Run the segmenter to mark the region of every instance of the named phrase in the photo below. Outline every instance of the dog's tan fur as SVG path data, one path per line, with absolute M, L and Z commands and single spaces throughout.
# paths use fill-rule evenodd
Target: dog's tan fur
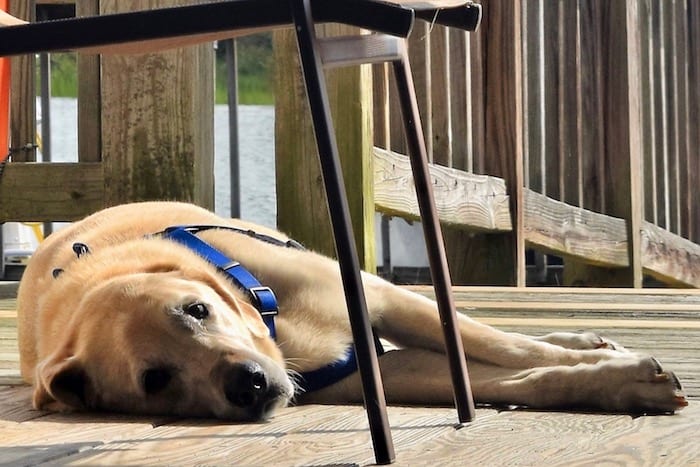
M 284 238 L 279 232 L 219 217 L 203 209 L 187 204 L 162 202 L 125 205 L 104 210 L 50 236 L 36 252 L 26 270 L 19 292 L 19 336 L 22 376 L 35 387 L 34 406 L 49 410 L 98 409 L 142 413 L 161 413 L 241 419 L 259 419 L 292 400 L 299 402 L 345 403 L 362 401 L 357 374 L 315 393 L 294 395 L 294 372 L 312 371 L 341 357 L 352 341 L 337 263 L 315 253 L 276 246 L 233 232 L 218 229 L 200 233 L 200 237 L 242 264 L 277 293 L 279 304 L 276 342 L 271 339 L 264 324 L 244 294 L 198 255 L 172 241 L 146 236 L 173 225 L 188 224 L 233 225 Z M 677 379 L 651 358 L 634 354 L 593 334 L 559 333 L 537 338 L 502 332 L 461 315 L 458 322 L 468 358 L 474 396 L 479 402 L 549 408 L 587 407 L 611 411 L 676 411 L 687 404 Z M 371 320 L 380 336 L 401 348 L 379 358 L 388 402 L 428 405 L 453 403 L 448 367 L 442 352 L 442 332 L 434 302 L 366 273 L 363 277 Z M 264 374 L 269 399 L 264 408 L 253 412 L 230 402 L 222 388 L 230 388 L 241 364 Z M 143 372 L 154 366 L 173 370 L 172 380 L 154 394 L 144 394 Z M 210 315 L 201 321 L 182 312 L 190 302 L 206 304 Z M 74 241 L 88 245 L 90 253 L 77 258 L 72 248 Z M 56 278 L 51 272 L 58 268 L 65 271 Z

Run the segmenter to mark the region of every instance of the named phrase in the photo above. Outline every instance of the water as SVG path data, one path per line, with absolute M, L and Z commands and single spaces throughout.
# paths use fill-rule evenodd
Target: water
M 239 134 L 241 202 L 241 218 L 271 227 L 276 226 L 276 202 L 274 152 L 274 106 L 261 106 L 245 105 L 239 107 Z M 77 162 L 77 100 L 70 98 L 51 98 L 51 118 L 52 160 L 58 162 Z M 222 216 L 230 216 L 230 190 L 228 108 L 224 105 L 216 105 L 215 113 L 215 211 Z
M 274 107 L 243 105 L 239 107 L 239 134 L 241 202 L 241 218 L 270 227 L 276 227 L 276 204 L 274 146 Z M 51 98 L 52 132 L 52 160 L 58 162 L 77 162 L 77 100 L 70 98 Z M 228 115 L 228 106 L 218 104 L 215 108 L 215 211 L 221 216 L 230 216 L 230 189 Z M 397 266 L 423 267 L 428 264 L 420 223 L 409 224 L 401 219 L 392 219 L 390 236 L 392 263 Z M 377 257 L 379 264 L 382 258 L 379 219 L 376 215 Z

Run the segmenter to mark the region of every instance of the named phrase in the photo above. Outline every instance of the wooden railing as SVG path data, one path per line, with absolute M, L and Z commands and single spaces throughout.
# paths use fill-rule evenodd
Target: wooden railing
M 443 225 L 455 283 L 525 284 L 525 247 L 565 258 L 565 284 L 641 286 L 646 275 L 673 285 L 700 286 L 700 176 L 700 4 L 695 0 L 483 0 L 484 20 L 478 32 L 466 33 L 418 22 L 410 39 L 410 52 Z M 149 178 L 129 179 L 136 172 L 122 167 L 124 149 L 133 150 L 133 138 L 121 129 L 120 105 L 141 102 L 131 96 L 108 92 L 124 80 L 119 73 L 104 73 L 105 65 L 136 73 L 144 68 L 137 57 L 122 67 L 121 57 L 103 59 L 102 83 L 86 81 L 85 105 L 101 100 L 102 116 L 92 118 L 94 131 L 83 132 L 79 164 L 40 171 L 19 154 L 6 169 L 0 189 L 0 213 L 3 220 L 69 220 L 102 206 L 135 199 L 170 196 L 166 191 L 154 191 Z M 351 197 L 350 201 L 362 262 L 371 270 L 374 259 L 373 211 L 411 218 L 418 216 L 413 196 L 404 188 L 410 185 L 392 80 L 385 66 L 366 67 L 330 74 L 331 102 L 337 102 L 336 125 Z M 289 30 L 275 36 L 278 69 L 277 114 L 278 222 L 283 229 L 318 250 L 332 252 L 309 124 L 303 89 L 291 72 L 297 46 Z M 199 105 L 187 103 L 176 111 L 188 119 L 183 132 L 163 131 L 163 141 L 181 140 L 197 147 L 173 151 L 163 142 L 167 154 L 180 154 L 165 166 L 182 166 L 189 190 L 182 196 L 207 205 L 211 196 L 209 130 L 200 131 Z M 33 92 L 14 92 L 13 114 L 34 103 Z M 13 125 L 13 141 L 33 141 L 34 125 Z M 20 58 L 14 71 L 32 77 L 32 57 Z M 182 68 L 187 84 L 202 76 L 195 66 Z M 148 167 L 164 166 L 150 149 L 143 152 Z M 209 86 L 199 86 L 197 101 L 210 106 Z M 173 100 L 165 88 L 166 99 L 149 93 L 147 102 Z M 99 12 L 109 11 L 122 3 L 102 2 Z M 95 77 L 95 58 L 81 64 Z M 330 33 L 354 32 L 328 24 L 324 29 Z M 29 90 L 29 79 L 13 81 Z M 23 197 L 16 196 L 18 183 L 23 187 Z M 192 63 L 206 63 L 196 54 Z
M 484 21 L 478 33 L 464 33 L 428 25 L 416 27 L 409 43 L 430 156 L 435 166 L 435 181 L 443 222 L 460 230 L 509 233 L 485 236 L 453 231 L 447 233 L 453 272 L 458 282 L 524 283 L 524 246 L 565 257 L 565 280 L 568 284 L 641 286 L 645 274 L 675 285 L 700 286 L 700 195 L 697 188 L 700 172 L 700 3 L 689 0 L 574 0 L 568 1 L 484 0 Z M 390 83 L 384 68 L 375 68 L 375 145 L 395 152 L 375 151 L 375 198 L 378 211 L 412 218 L 416 212 L 406 195 L 399 194 L 402 177 L 410 177 L 399 154 L 404 152 Z M 494 274 L 473 273 L 482 264 Z M 438 169 L 438 165 L 460 170 Z

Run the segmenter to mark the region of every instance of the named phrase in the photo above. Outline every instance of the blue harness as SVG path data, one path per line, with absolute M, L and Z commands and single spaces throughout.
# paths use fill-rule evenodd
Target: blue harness
M 239 263 L 230 259 L 223 253 L 199 238 L 195 234 L 204 230 L 215 229 L 223 229 L 250 236 L 272 244 L 300 249 L 304 249 L 302 245 L 292 240 L 283 242 L 275 238 L 250 231 L 227 226 L 174 226 L 166 229 L 161 233 L 162 237 L 178 242 L 193 251 L 216 267 L 220 271 L 224 272 L 233 283 L 248 294 L 252 303 L 258 311 L 269 330 L 271 338 L 276 339 L 276 333 L 274 317 L 278 314 L 278 304 L 273 291 L 268 287 L 262 286 L 254 276 Z M 312 371 L 301 373 L 298 385 L 305 392 L 312 392 L 331 385 L 357 371 L 357 364 L 354 346 L 350 345 L 344 357 L 324 367 Z M 375 335 L 378 352 L 383 353 L 382 347 Z

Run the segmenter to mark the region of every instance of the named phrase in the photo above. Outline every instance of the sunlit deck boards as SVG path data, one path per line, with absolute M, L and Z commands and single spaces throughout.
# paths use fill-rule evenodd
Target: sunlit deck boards
M 600 332 L 636 351 L 654 352 L 664 364 L 676 371 L 690 396 L 691 405 L 678 415 L 633 418 L 628 416 L 478 409 L 476 422 L 457 430 L 455 426 L 456 416 L 453 409 L 391 407 L 389 412 L 399 465 L 583 465 L 613 463 L 620 465 L 700 465 L 700 445 L 694 441 L 700 428 L 700 294 L 693 291 L 620 291 L 541 289 L 522 290 L 471 288 L 456 290 L 456 302 L 471 315 L 508 330 L 531 332 L 589 329 Z M 374 463 L 365 414 L 361 407 L 308 406 L 285 409 L 267 424 L 226 424 L 217 421 L 94 415 L 47 415 L 30 409 L 31 389 L 19 385 L 15 333 L 15 302 L 0 299 L 0 465 L 71 464 L 270 465 L 365 465 Z

